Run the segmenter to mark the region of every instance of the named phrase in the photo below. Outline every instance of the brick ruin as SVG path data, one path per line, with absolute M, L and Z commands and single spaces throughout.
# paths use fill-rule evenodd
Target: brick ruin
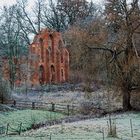
M 62 39 L 61 33 L 55 31 L 51 31 L 47 29 L 45 29 L 35 36 L 33 41 L 31 45 L 29 47 L 29 53 L 28 58 L 24 56 L 18 59 L 15 59 L 16 61 L 14 62 L 14 58 L 12 61 L 15 63 L 16 68 L 15 83 L 16 85 L 20 85 L 21 83 L 25 83 L 26 80 L 31 85 L 48 84 L 52 83 L 56 84 L 60 83 L 67 82 L 69 78 L 69 53 L 67 49 L 65 47 L 64 43 Z M 10 74 L 9 70 L 10 70 L 8 59 L 3 59 L 4 64 L 3 69 L 3 76 L 5 80 L 10 80 Z
M 43 29 L 39 34 L 35 36 L 33 41 L 29 48 L 29 52 L 30 68 L 30 78 L 31 84 L 35 85 L 36 84 L 58 83 L 67 82 L 69 77 L 69 53 L 67 49 L 65 48 L 64 43 L 62 39 L 61 33 L 53 31 L 47 30 L 49 29 Z

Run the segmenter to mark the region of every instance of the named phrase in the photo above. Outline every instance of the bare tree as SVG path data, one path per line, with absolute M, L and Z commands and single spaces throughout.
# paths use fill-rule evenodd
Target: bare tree
M 24 32 L 28 32 L 27 31 L 31 33 L 38 34 L 38 32 L 36 28 L 35 27 L 33 20 L 30 15 L 27 11 L 27 2 L 29 1 L 25 0 L 26 1 L 21 0 L 19 1 L 18 2 L 18 8 L 17 12 L 18 14 L 18 18 L 21 18 L 19 19 L 21 20 L 18 19 L 19 23 L 20 21 L 20 26 L 21 26 Z M 39 23 L 38 25 L 40 25 Z M 40 28 L 39 26 L 38 28 Z
M 132 90 L 139 88 L 139 83 L 140 85 L 139 78 L 140 74 L 139 69 L 139 64 L 136 47 L 133 41 L 133 37 L 136 31 L 139 29 L 140 25 L 140 11 L 138 3 L 138 0 L 134 0 L 129 2 L 125 0 L 107 0 L 106 7 L 106 12 L 105 10 L 107 21 L 108 35 L 108 39 L 104 47 L 100 47 L 94 48 L 96 47 L 89 47 L 91 48 L 108 52 L 111 59 L 109 60 L 112 72 L 114 79 L 119 87 L 121 88 L 123 97 L 123 106 L 124 110 L 129 110 L 132 108 L 130 103 L 131 95 L 130 95 Z
M 43 20 L 44 25 L 51 28 L 56 29 L 58 31 L 63 31 L 67 29 L 68 29 L 68 27 L 72 25 L 76 22 L 84 19 L 88 17 L 88 16 L 92 16 L 95 15 L 95 11 L 97 11 L 96 7 L 91 1 L 90 3 L 85 0 L 58 0 L 55 2 L 52 1 L 54 0 L 50 0 L 49 2 L 49 6 L 45 8 Z
M 98 55 L 95 50 L 93 51 L 90 47 L 93 43 L 95 47 L 96 46 L 102 44 L 105 40 L 106 33 L 105 35 L 103 31 L 104 30 L 103 25 L 103 21 L 101 21 L 99 17 L 99 19 L 96 19 L 96 18 L 91 21 L 85 24 L 79 24 L 75 25 L 65 32 L 64 37 L 67 43 L 67 46 L 70 51 L 70 69 L 72 72 L 76 72 L 77 71 L 81 73 L 80 77 L 78 78 L 85 82 L 85 90 L 89 92 L 91 91 L 91 89 L 92 83 L 98 79 L 99 79 L 99 75 L 100 71 L 102 68 L 103 62 L 102 62 L 100 66 L 99 60 L 100 61 L 104 61 L 100 59 L 102 59 L 101 56 Z
M 26 47 L 23 45 L 26 45 L 25 41 L 23 39 L 20 26 L 19 25 L 16 21 L 16 5 L 14 5 L 10 7 L 4 7 L 2 13 L 2 19 L 0 23 L 0 33 L 1 35 L 0 42 L 1 56 L 0 54 L 1 60 L 2 62 L 4 58 L 8 60 L 9 70 L 9 81 L 12 89 L 14 87 L 14 83 L 16 79 L 16 70 L 18 66 L 16 65 L 18 65 L 16 60 L 20 57 L 20 55 L 24 53 L 24 48 L 22 47 Z

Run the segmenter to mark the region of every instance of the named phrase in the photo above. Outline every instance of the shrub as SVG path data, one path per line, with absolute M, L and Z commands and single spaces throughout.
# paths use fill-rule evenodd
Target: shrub
M 86 115 L 90 114 L 93 109 L 92 102 L 85 101 L 81 103 L 81 105 L 80 112 L 85 115 Z
M 98 108 L 96 104 L 90 101 L 85 101 L 81 103 L 81 105 L 80 112 L 85 115 L 96 114 L 105 114 L 106 113 L 103 109 L 99 108 Z

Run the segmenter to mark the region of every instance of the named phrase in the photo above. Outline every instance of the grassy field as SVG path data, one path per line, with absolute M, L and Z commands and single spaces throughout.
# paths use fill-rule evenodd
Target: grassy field
M 19 124 L 22 123 L 22 128 L 21 126 L 22 131 L 24 131 L 30 129 L 33 124 L 38 124 L 36 123 L 44 122 L 49 120 L 53 120 L 64 117 L 64 115 L 59 113 L 52 112 L 40 110 L 31 110 L 27 109 L 29 110 L 21 110 L 8 112 L 4 112 L 0 113 L 0 126 L 5 126 L 5 128 L 8 123 L 9 123 L 10 127 L 8 128 L 10 129 L 14 128 L 12 129 L 18 130 L 19 128 Z M 10 128 L 11 127 L 13 128 Z
M 117 136 L 116 138 L 108 137 L 108 116 L 100 118 L 91 119 L 72 123 L 66 123 L 64 122 L 61 124 L 60 125 L 48 126 L 40 128 L 41 129 L 27 131 L 21 134 L 21 136 L 17 135 L 18 136 L 8 136 L 0 137 L 1 140 L 103 140 L 103 129 L 104 131 L 104 140 L 140 140 L 140 112 L 128 112 L 123 114 L 113 115 L 111 116 L 114 121 L 115 119 L 116 125 Z M 132 124 L 133 136 L 132 138 L 131 131 L 130 118 L 132 120 Z M 41 114 L 40 110 L 39 112 L 35 112 L 39 114 L 36 116 L 40 116 L 39 113 Z M 63 116 L 59 114 L 59 116 L 57 113 L 57 116 L 62 117 L 64 117 Z M 41 117 L 37 120 L 40 121 Z M 44 113 L 44 117 L 45 119 L 45 115 Z
M 63 140 L 61 139 L 70 140 L 76 140 L 74 139 L 81 140 L 103 140 L 103 129 L 104 131 L 104 140 L 120 140 L 118 139 L 125 140 L 140 140 L 140 113 L 133 112 L 129 112 L 127 113 L 126 113 L 118 115 L 114 115 L 113 114 L 112 119 L 115 120 L 116 124 L 117 137 L 115 138 L 108 137 L 108 124 L 107 126 L 108 117 L 98 118 L 82 121 L 72 123 L 66 124 L 68 123 L 63 123 L 63 124 L 39 129 L 34 131 L 32 130 L 22 135 L 26 136 L 30 136 L 33 137 L 37 139 L 38 137 L 38 140 L 42 138 L 43 140 L 48 139 L 51 133 L 51 139 L 54 140 Z M 131 130 L 130 119 L 132 120 L 133 132 L 133 138 L 131 135 Z
M 108 117 L 99 118 L 91 119 L 83 121 L 76 122 L 72 123 L 64 123 L 60 125 L 49 126 L 35 130 L 31 130 L 24 133 L 23 132 L 21 136 L 3 137 L 2 136 L 1 140 L 103 140 L 103 129 L 104 131 L 104 140 L 140 140 L 140 113 L 133 112 L 130 112 L 126 113 L 117 115 L 113 115 L 112 117 L 114 120 L 115 118 L 117 130 L 116 128 L 117 133 L 117 137 L 116 138 L 108 137 L 108 124 L 107 126 Z M 133 137 L 131 136 L 131 132 L 130 119 L 132 119 L 133 127 Z M 50 137 L 51 134 L 51 139 Z
M 50 126 L 46 126 L 39 129 L 34 130 L 32 129 L 28 131 L 20 133 L 22 134 L 20 135 L 9 135 L 7 136 L 3 135 L 0 136 L 0 140 L 103 140 L 103 133 L 104 135 L 104 140 L 140 140 L 140 112 L 125 112 L 127 113 L 115 114 L 110 117 L 116 122 L 115 124 L 116 124 L 117 137 L 113 138 L 112 137 L 108 137 L 108 119 L 109 117 L 107 116 L 101 118 L 97 118 L 71 123 L 67 123 L 63 122 L 62 124 Z M 18 131 L 19 127 L 19 125 L 22 121 L 22 130 L 28 130 L 32 125 L 37 123 L 42 122 L 49 120 L 54 120 L 56 119 L 65 117 L 65 116 L 59 113 L 37 110 L 17 110 L 19 111 L 5 112 L 1 112 L 0 115 L 0 126 L 5 126 L 9 123 L 11 127 Z M 132 136 L 131 129 L 130 120 L 131 118 L 132 122 L 133 138 Z M 11 133 L 13 129 L 9 128 L 9 133 Z

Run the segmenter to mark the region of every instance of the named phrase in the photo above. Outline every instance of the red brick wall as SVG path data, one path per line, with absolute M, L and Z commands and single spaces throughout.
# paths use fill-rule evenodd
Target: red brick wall
M 30 59 L 31 79 L 30 77 L 32 85 L 36 84 L 43 83 L 41 84 L 54 83 L 59 83 L 68 81 L 69 75 L 69 53 L 65 47 L 60 33 L 58 32 L 52 32 L 46 29 L 44 30 L 43 30 L 37 35 L 35 37 L 32 44 L 30 46 L 30 51 L 29 55 Z
M 56 83 L 67 82 L 69 78 L 69 53 L 65 47 L 61 36 L 61 33 L 57 32 L 52 32 L 46 29 L 42 30 L 39 34 L 35 36 L 33 41 L 31 45 L 29 47 L 29 55 L 27 60 L 27 57 L 22 57 L 18 59 L 13 59 L 14 62 L 17 63 L 18 69 L 16 69 L 16 77 L 17 75 L 15 82 L 18 84 L 24 83 L 26 79 L 32 85 L 37 85 L 41 83 L 43 84 L 52 83 Z M 8 59 L 3 59 L 3 61 L 4 65 L 2 70 L 3 72 L 3 76 L 5 80 L 10 80 L 10 75 Z M 22 65 L 24 66 L 21 70 Z

